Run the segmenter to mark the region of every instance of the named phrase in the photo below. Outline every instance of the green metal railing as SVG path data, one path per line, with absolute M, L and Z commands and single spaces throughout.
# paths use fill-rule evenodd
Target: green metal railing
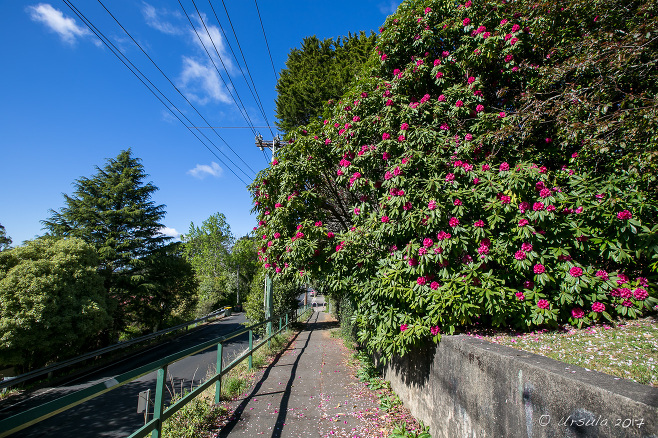
M 53 416 L 152 372 L 157 370 L 157 379 L 153 418 L 132 434 L 130 438 L 146 437 L 150 432 L 153 438 L 160 438 L 162 423 L 172 415 L 212 385 L 216 384 L 215 403 L 219 403 L 222 377 L 242 361 L 248 358 L 248 367 L 252 369 L 252 357 L 254 352 L 287 327 L 290 323 L 299 319 L 313 308 L 305 307 L 276 317 L 186 349 L 87 388 L 33 408 L 0 421 L 0 438 L 5 437 Z M 205 350 L 217 345 L 217 372 L 199 386 L 165 409 L 164 403 L 165 387 L 168 366 L 177 361 Z M 249 348 L 224 367 L 222 363 L 223 343 L 248 332 L 249 336 Z M 256 346 L 253 342 L 253 331 L 264 324 L 270 325 L 278 320 L 280 329 L 275 332 L 269 329 L 267 334 Z

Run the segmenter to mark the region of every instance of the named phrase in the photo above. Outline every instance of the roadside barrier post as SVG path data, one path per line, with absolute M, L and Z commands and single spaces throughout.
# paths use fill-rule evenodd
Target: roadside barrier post
M 154 404 L 154 409 L 153 418 L 156 422 L 156 426 L 152 433 L 151 438 L 160 438 L 161 436 L 162 421 L 160 420 L 163 412 L 164 406 L 164 396 L 167 372 L 168 366 L 166 365 L 158 369 L 157 376 L 157 382 L 155 399 Z
M 250 353 L 248 359 L 248 369 L 250 370 L 252 369 L 253 353 L 252 355 L 253 349 L 253 330 L 249 330 L 249 351 Z
M 222 382 L 221 374 L 223 363 L 222 355 L 223 349 L 223 344 L 220 342 L 217 346 L 217 366 L 216 371 L 220 376 L 216 384 L 215 400 L 215 404 L 219 404 L 220 400 L 221 392 L 221 380 Z

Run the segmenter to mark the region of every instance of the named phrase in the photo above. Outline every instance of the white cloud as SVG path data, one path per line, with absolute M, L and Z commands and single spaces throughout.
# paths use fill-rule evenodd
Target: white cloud
M 202 14 L 203 22 L 197 16 L 197 26 L 198 37 L 195 31 L 190 28 L 190 35 L 193 39 L 194 43 L 199 49 L 199 53 L 203 56 L 207 56 L 206 49 L 211 56 L 217 68 L 225 70 L 231 73 L 235 73 L 235 69 L 231 57 L 226 51 L 224 40 L 220 32 L 219 28 L 210 24 L 205 14 Z M 217 55 L 217 51 L 221 57 L 221 61 Z M 202 25 L 205 21 L 205 27 Z
M 397 10 L 398 6 L 400 3 L 399 1 L 395 1 L 391 0 L 387 3 L 382 3 L 378 4 L 378 7 L 381 13 L 385 15 L 389 15 L 394 14 Z
M 227 103 L 231 102 L 230 97 L 220 83 L 219 75 L 215 69 L 210 63 L 202 64 L 191 57 L 183 56 L 183 69 L 180 79 L 180 85 L 186 92 L 188 98 L 201 104 L 206 104 L 210 101 L 217 101 Z
M 181 235 L 178 231 L 173 228 L 165 227 L 163 227 L 158 230 L 158 233 L 175 239 L 179 239 Z
M 48 4 L 42 3 L 35 6 L 29 6 L 27 10 L 32 20 L 45 24 L 48 28 L 56 33 L 66 42 L 70 44 L 74 44 L 77 38 L 92 36 L 92 33 L 85 27 L 78 26 L 76 22 L 73 18 L 67 17 L 59 10 Z
M 198 179 L 202 179 L 209 175 L 216 177 L 220 177 L 223 173 L 223 169 L 216 163 L 212 161 L 211 165 L 205 165 L 197 164 L 196 167 L 188 171 L 187 173 Z
M 173 35 L 182 35 L 184 32 L 183 28 L 169 22 L 163 16 L 173 15 L 175 18 L 179 18 L 180 14 L 174 12 L 170 12 L 162 9 L 158 10 L 153 6 L 145 2 L 143 4 L 142 13 L 146 21 L 147 25 L 166 34 Z

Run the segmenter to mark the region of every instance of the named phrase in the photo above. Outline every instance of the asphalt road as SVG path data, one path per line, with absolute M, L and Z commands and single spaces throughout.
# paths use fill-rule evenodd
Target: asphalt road
M 155 395 L 156 371 L 21 431 L 10 436 L 15 437 L 73 437 L 77 438 L 108 437 L 123 437 L 128 436 L 144 424 L 144 415 L 136 413 L 139 392 L 151 389 L 151 393 Z M 86 387 L 103 381 L 176 352 L 243 328 L 244 315 L 239 313 L 212 323 L 169 342 L 125 359 L 58 387 L 39 390 L 32 397 L 21 402 L 0 409 L 0 418 L 4 418 Z M 168 367 L 169 383 L 166 396 L 168 402 L 174 390 L 177 395 L 183 390 L 195 387 L 205 380 L 207 373 L 215 371 L 216 361 L 216 348 L 212 348 L 174 363 Z M 248 347 L 248 336 L 247 333 L 224 344 L 223 353 L 223 361 L 227 363 Z

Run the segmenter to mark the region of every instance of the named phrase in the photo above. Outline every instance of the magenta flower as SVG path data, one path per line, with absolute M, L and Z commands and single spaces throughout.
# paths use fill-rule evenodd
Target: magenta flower
M 388 152 L 384 152 L 382 156 L 382 159 L 385 161 L 389 159 L 390 158 L 390 154 Z
M 533 250 L 532 244 L 525 242 L 526 243 L 522 243 L 521 247 L 522 251 L 529 252 Z
M 499 167 L 499 171 L 508 171 L 509 169 L 509 164 L 506 162 L 502 162 Z
M 436 205 L 436 201 L 432 200 L 428 202 L 428 208 L 429 210 L 433 210 L 436 209 L 437 203 Z
M 451 234 L 447 233 L 442 230 L 437 234 L 437 239 L 440 241 L 449 239 L 451 238 Z
M 276 232 L 275 232 L 273 236 L 275 238 L 273 239 L 278 239 L 280 237 L 280 233 Z
M 444 76 L 443 72 L 439 72 L 441 71 L 437 72 L 436 77 L 437 78 L 442 78 Z
M 551 190 L 547 188 L 544 188 L 540 190 L 540 197 L 542 198 L 546 198 L 550 196 L 552 192 L 551 191 Z
M 455 177 L 456 176 L 452 173 L 448 173 L 445 178 L 445 181 L 448 182 L 454 181 Z
M 393 101 L 390 99 L 388 99 L 385 104 L 387 106 L 391 106 L 393 105 Z
M 506 114 L 505 112 L 499 112 L 498 118 L 503 118 L 507 115 Z
M 502 195 L 500 198 L 502 204 L 510 204 L 511 200 L 511 197 L 506 195 Z
M 317 227 L 318 227 L 322 226 L 322 222 L 320 221 L 316 221 L 314 225 Z
M 422 276 L 417 278 L 417 284 L 421 286 L 426 284 L 427 280 L 426 277 Z
M 569 271 L 570 275 L 573 277 L 578 277 L 583 275 L 583 269 L 579 267 L 573 266 Z
M 451 217 L 449 221 L 449 225 L 454 228 L 455 227 L 459 225 L 459 219 L 458 219 L 455 217 Z
M 523 301 L 525 299 L 525 295 L 521 292 L 516 292 L 515 295 L 518 300 Z
M 407 123 L 403 123 L 400 128 L 400 130 L 404 131 L 408 129 L 409 125 Z
M 544 265 L 540 264 L 535 264 L 533 268 L 533 272 L 536 274 L 541 274 L 545 272 L 545 268 Z
M 633 305 L 633 303 L 632 302 L 628 300 L 624 300 L 622 303 L 623 306 L 628 307 L 632 307 Z
M 325 138 L 325 145 L 329 145 L 331 143 L 331 139 L 327 138 L 326 140 Z
M 603 270 L 600 270 L 595 273 L 595 276 L 600 277 L 602 280 L 607 281 L 609 277 L 608 273 L 607 272 Z
M 481 220 L 476 221 L 474 224 L 475 227 L 484 227 L 485 224 L 483 220 L 479 219 Z
M 527 256 L 525 252 L 520 250 L 516 252 L 514 256 L 516 260 L 525 260 Z
M 518 226 L 521 227 L 525 226 L 529 224 L 529 222 L 526 218 L 519 220 Z
M 355 208 L 354 209 L 354 213 L 355 215 L 359 215 L 361 210 L 359 210 L 361 209 L 357 207 Z
M 534 282 L 530 280 L 525 280 L 523 284 L 524 288 L 529 289 L 533 289 L 534 287 Z
M 401 332 L 403 332 L 408 329 L 408 325 L 406 324 L 402 324 L 400 327 Z
M 433 244 L 433 240 L 430 238 L 425 238 L 423 241 L 423 246 L 427 248 L 431 247 Z
M 385 132 L 385 133 L 382 134 L 382 140 L 387 140 L 391 138 L 390 134 Z
M 430 288 L 433 290 L 437 290 L 440 286 L 440 284 L 438 282 L 434 281 L 430 284 Z
M 465 18 L 462 23 L 463 23 L 464 26 L 466 26 L 471 22 L 470 18 Z
M 540 211 L 544 210 L 545 206 L 544 203 L 540 202 L 535 202 L 533 205 L 533 211 Z
M 381 222 L 384 223 L 388 223 L 389 221 L 389 217 L 387 216 L 382 216 L 381 218 Z
M 585 315 L 584 311 L 580 308 L 573 308 L 571 312 L 573 318 L 574 317 L 576 319 L 580 319 L 584 317 Z
M 418 260 L 412 257 L 408 261 L 408 265 L 411 266 L 417 266 L 418 264 Z
M 540 299 L 537 303 L 537 306 L 542 309 L 547 309 L 550 307 L 550 303 L 548 301 L 544 299 Z
M 455 104 L 456 107 L 463 107 L 464 105 L 463 101 L 459 100 L 457 100 Z
M 478 113 L 483 111 L 484 110 L 484 106 L 482 104 L 478 104 L 476 107 L 476 112 L 478 112 Z
M 430 328 L 431 335 L 435 336 L 440 333 L 440 327 L 438 326 L 434 326 Z
M 400 135 L 398 138 L 398 141 L 401 142 L 405 141 L 405 137 L 404 135 Z
M 643 288 L 638 288 L 633 291 L 633 296 L 636 300 L 641 301 L 645 300 L 648 296 L 648 292 Z
M 605 305 L 599 302 L 594 302 L 591 307 L 593 312 L 600 313 L 604 311 L 605 311 Z
M 456 206 L 460 206 L 462 205 L 462 201 L 459 199 L 455 199 L 453 203 Z
M 622 210 L 624 211 L 618 212 L 617 217 L 620 220 L 628 220 L 632 218 L 632 214 L 631 212 L 627 210 Z

